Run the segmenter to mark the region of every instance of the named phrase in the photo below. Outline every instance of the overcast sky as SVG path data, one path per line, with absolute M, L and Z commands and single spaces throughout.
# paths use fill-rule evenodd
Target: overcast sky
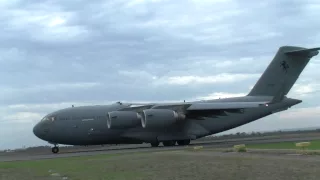
M 272 0 L 264 1 L 248 0 L 244 1 L 236 0 L 131 0 L 98 0 L 94 1 L 76 0 L 71 1 L 59 0 L 52 1 L 46 0 L 21 1 L 17 0 L 0 0 L 0 6 L 0 132 L 0 149 L 47 144 L 32 134 L 32 127 L 46 114 L 55 110 L 75 105 L 98 104 L 106 104 L 118 101 L 176 101 L 215 98 L 245 95 L 255 83 L 269 63 L 280 46 L 285 45 L 294 45 L 308 47 L 320 47 L 320 2 L 315 0 Z M 304 102 L 289 110 L 232 130 L 227 132 L 268 130 L 320 126 L 319 90 L 320 86 L 320 55 L 309 63 L 288 96 L 302 99 Z

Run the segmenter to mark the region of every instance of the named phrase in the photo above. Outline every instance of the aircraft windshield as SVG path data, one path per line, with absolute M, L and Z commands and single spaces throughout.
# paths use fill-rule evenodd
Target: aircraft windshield
M 42 122 L 45 121 L 52 121 L 52 122 L 56 120 L 56 117 L 54 116 L 48 116 L 50 117 L 45 117 L 41 120 Z

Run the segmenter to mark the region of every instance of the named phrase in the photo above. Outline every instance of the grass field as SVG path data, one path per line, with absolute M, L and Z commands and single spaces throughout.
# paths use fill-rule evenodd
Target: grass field
M 247 148 L 256 149 L 299 149 L 299 148 L 295 146 L 296 142 L 282 142 L 278 143 L 274 143 L 262 144 L 257 144 L 247 145 L 246 144 Z M 312 150 L 320 150 L 320 140 L 315 140 L 317 141 L 307 141 L 311 143 L 309 147 L 308 147 L 305 149 Z
M 0 180 L 4 179 L 8 180 L 15 179 L 25 179 L 28 177 L 27 179 L 52 179 L 52 177 L 60 177 L 60 179 L 66 179 L 66 177 L 69 179 L 84 179 L 88 180 L 109 179 L 135 179 L 135 177 L 142 177 L 143 174 L 125 166 L 121 167 L 118 167 L 116 161 L 125 161 L 122 157 L 126 157 L 126 155 L 116 154 L 108 155 L 83 156 L 79 157 L 62 158 L 43 160 L 29 161 L 7 162 L 0 162 Z
M 85 156 L 78 157 L 31 161 L 9 162 L 0 162 L 0 180 L 21 180 L 26 179 L 31 180 L 50 180 L 54 179 L 91 180 L 163 180 L 170 179 L 180 180 L 231 179 L 242 179 L 253 180 L 259 177 L 259 180 L 275 179 L 288 180 L 302 179 L 315 180 L 320 176 L 318 169 L 320 165 L 320 159 L 316 157 L 305 160 L 301 157 L 293 157 L 287 156 L 279 159 L 262 155 L 252 155 L 245 153 L 233 154 L 235 153 L 223 153 L 203 151 L 182 151 L 151 152 L 141 153 L 120 154 Z

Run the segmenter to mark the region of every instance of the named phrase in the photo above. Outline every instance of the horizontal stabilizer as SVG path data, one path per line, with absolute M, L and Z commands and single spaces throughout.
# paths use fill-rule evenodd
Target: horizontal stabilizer
M 219 102 L 215 103 L 195 103 L 190 106 L 187 110 L 213 110 L 230 109 L 237 109 L 250 108 L 254 108 L 262 106 L 267 104 L 269 102 Z
M 306 49 L 296 50 L 283 52 L 288 55 L 300 56 L 304 56 L 311 57 L 318 55 L 319 52 L 317 51 L 320 50 L 320 47 L 316 47 L 318 48 L 312 48 Z

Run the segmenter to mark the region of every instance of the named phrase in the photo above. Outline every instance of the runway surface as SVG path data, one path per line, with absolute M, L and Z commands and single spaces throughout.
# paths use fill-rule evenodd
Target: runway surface
M 72 157 L 88 155 L 107 154 L 125 153 L 142 152 L 169 151 L 167 150 L 179 150 L 194 146 L 203 146 L 204 148 L 208 147 L 215 148 L 224 148 L 231 147 L 236 144 L 259 144 L 266 143 L 289 142 L 298 142 L 316 140 L 320 140 L 320 136 L 316 136 L 314 137 L 305 137 L 283 138 L 269 138 L 264 137 L 256 138 L 232 139 L 222 140 L 198 141 L 194 141 L 188 146 L 178 146 L 166 147 L 162 146 L 158 147 L 152 147 L 148 144 L 134 145 L 122 145 L 114 146 L 102 147 L 98 149 L 90 149 L 70 150 L 61 148 L 60 153 L 56 154 L 52 154 L 50 149 L 46 152 L 37 154 L 25 152 L 16 152 L 0 153 L 0 162 L 9 161 L 15 161 L 34 160 L 47 159 L 68 157 Z

